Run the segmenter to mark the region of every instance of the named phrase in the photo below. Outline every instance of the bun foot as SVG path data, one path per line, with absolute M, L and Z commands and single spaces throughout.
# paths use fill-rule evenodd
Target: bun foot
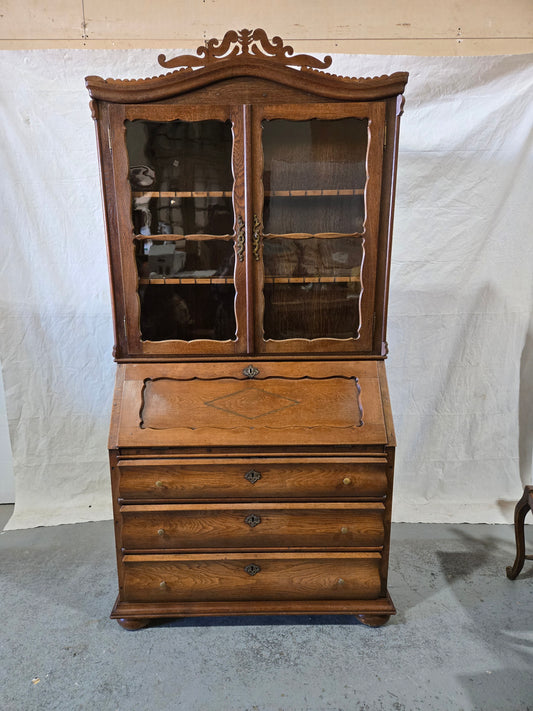
M 127 630 L 131 631 L 140 629 L 147 626 L 150 622 L 150 619 L 146 618 L 118 618 L 117 621 L 120 626 Z
M 355 616 L 361 624 L 371 627 L 380 627 L 386 623 L 387 623 L 390 618 L 390 615 L 370 615 L 360 614 Z

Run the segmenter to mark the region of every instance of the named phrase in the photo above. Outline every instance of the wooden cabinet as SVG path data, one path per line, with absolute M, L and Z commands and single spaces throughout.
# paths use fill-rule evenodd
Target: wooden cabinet
M 395 611 L 386 588 L 395 439 L 385 377 L 387 299 L 398 130 L 407 73 L 362 80 L 335 76 L 323 71 L 331 62 L 293 53 L 279 38 L 268 39 L 262 30 L 243 30 L 206 43 L 196 55 L 159 60 L 164 67 L 179 70 L 138 82 L 87 77 L 99 146 L 113 303 L 117 377 L 109 443 L 116 528 L 119 594 L 112 616 L 130 630 L 155 618 L 181 615 L 340 612 L 355 614 L 369 624 L 381 624 Z

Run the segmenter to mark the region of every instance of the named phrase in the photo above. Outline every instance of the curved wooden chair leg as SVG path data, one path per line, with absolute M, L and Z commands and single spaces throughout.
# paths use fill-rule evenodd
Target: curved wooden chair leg
M 516 505 L 514 517 L 514 523 L 516 546 L 516 557 L 513 566 L 507 566 L 506 571 L 507 577 L 512 580 L 516 578 L 521 571 L 526 557 L 525 552 L 525 542 L 524 525 L 525 517 L 530 509 L 530 495 L 533 487 L 526 486 L 523 495 Z

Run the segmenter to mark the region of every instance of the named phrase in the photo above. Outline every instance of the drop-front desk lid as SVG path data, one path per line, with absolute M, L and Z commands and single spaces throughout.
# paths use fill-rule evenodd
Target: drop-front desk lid
M 382 361 L 273 362 L 234 362 L 188 363 L 120 364 L 118 369 L 110 437 L 110 448 L 169 447 L 237 447 L 395 445 L 384 366 Z

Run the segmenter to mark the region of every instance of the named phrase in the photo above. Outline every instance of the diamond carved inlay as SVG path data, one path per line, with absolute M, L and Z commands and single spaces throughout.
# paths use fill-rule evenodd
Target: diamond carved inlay
M 247 419 L 252 420 L 281 411 L 299 404 L 300 401 L 281 396 L 263 389 L 254 388 L 239 390 L 233 393 L 204 403 L 206 405 Z

